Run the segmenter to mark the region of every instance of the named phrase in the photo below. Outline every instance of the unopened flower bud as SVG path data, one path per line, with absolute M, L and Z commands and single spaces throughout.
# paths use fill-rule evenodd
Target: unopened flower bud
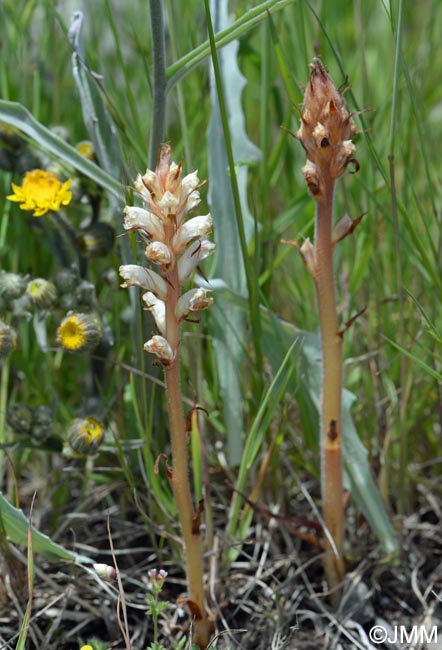
M 308 188 L 311 193 L 313 197 L 318 198 L 321 192 L 320 185 L 320 174 L 317 166 L 309 160 L 308 160 L 302 169 L 302 172 L 306 181 Z
M 41 310 L 44 309 L 49 309 L 55 302 L 57 294 L 55 285 L 51 282 L 42 278 L 35 278 L 28 283 L 26 290 L 26 295 L 31 305 L 37 309 Z
M 114 581 L 117 576 L 117 572 L 115 567 L 105 564 L 93 564 L 93 568 L 99 577 L 106 581 Z
M 94 161 L 95 159 L 95 154 L 94 147 L 92 141 L 84 140 L 77 143 L 75 147 L 76 151 L 89 160 Z
M 45 405 L 41 405 L 34 408 L 32 423 L 32 436 L 38 440 L 44 440 L 50 437 L 53 431 L 53 410 L 49 407 Z
M 28 280 L 27 277 L 14 273 L 4 271 L 0 271 L 0 295 L 7 303 L 20 297 L 25 292 Z
M 75 418 L 70 424 L 67 430 L 67 440 L 70 446 L 76 453 L 83 454 L 94 454 L 104 440 L 104 426 L 100 421 L 93 417 L 85 417 L 83 418 Z
M 79 275 L 77 270 L 74 266 L 70 268 L 64 268 L 58 271 L 54 277 L 54 283 L 56 287 L 60 294 L 72 294 L 79 283 Z
M 153 569 L 148 572 L 149 578 L 151 582 L 153 590 L 155 593 L 159 594 L 163 586 L 168 574 L 165 570 L 161 570 L 157 571 L 157 569 Z
M 298 131 L 297 136 L 307 153 L 307 159 L 316 165 L 322 173 L 327 173 L 333 181 L 341 176 L 352 159 L 355 149 L 351 141 L 356 132 L 355 126 L 341 93 L 335 86 L 319 58 L 314 58 L 310 80 L 305 90 L 303 107 L 301 113 L 301 125 Z M 315 197 L 321 190 L 319 183 L 314 183 L 308 187 Z M 318 192 L 314 191 L 317 186 Z
M 93 309 L 96 304 L 96 289 L 94 284 L 86 280 L 81 280 L 78 285 L 75 289 L 74 294 L 76 305 L 80 308 L 87 310 Z
M 162 336 L 154 335 L 150 340 L 145 343 L 144 347 L 145 351 L 149 352 L 156 355 L 161 361 L 164 365 L 168 365 L 172 362 L 174 358 L 174 354 L 172 349 L 170 345 L 166 339 Z
M 316 264 L 316 254 L 315 249 L 309 238 L 306 238 L 303 243 L 299 250 L 304 263 L 313 278 L 316 276 L 317 269 Z
M 0 319 L 0 359 L 5 358 L 15 348 L 16 340 L 16 335 L 15 330 L 6 323 Z
M 77 243 L 82 255 L 86 257 L 99 257 L 107 255 L 112 250 L 115 239 L 115 231 L 110 225 L 102 222 L 98 222 L 83 230 L 77 234 Z
M 172 253 L 168 246 L 162 242 L 154 241 L 146 247 L 145 252 L 146 258 L 151 262 L 156 264 L 162 268 L 162 270 L 168 270 L 173 262 L 173 258 Z
M 333 243 L 340 241 L 346 237 L 353 229 L 353 221 L 347 213 L 333 226 L 333 234 L 332 239 Z
M 8 408 L 6 418 L 8 424 L 14 433 L 24 435 L 28 435 L 31 433 L 33 417 L 33 410 L 27 405 L 20 403 L 13 404 Z

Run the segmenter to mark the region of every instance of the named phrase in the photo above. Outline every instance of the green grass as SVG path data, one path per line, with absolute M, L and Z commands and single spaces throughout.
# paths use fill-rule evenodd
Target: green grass
M 229 462 L 229 480 L 247 497 L 259 483 L 263 502 L 282 482 L 289 502 L 297 488 L 285 477 L 279 455 L 287 457 L 297 473 L 305 469 L 318 480 L 317 413 L 305 380 L 315 362 L 294 353 L 294 373 L 284 390 L 270 391 L 292 339 L 280 320 L 308 333 L 319 330 L 313 286 L 296 249 L 280 241 L 312 237 L 314 207 L 306 192 L 301 172 L 305 153 L 287 131 L 297 132 L 299 104 L 312 57 L 318 52 L 337 86 L 349 79 L 346 97 L 351 111 L 370 110 L 355 118 L 361 132 L 356 141 L 360 172 L 342 178 L 335 198 L 335 215 L 367 213 L 355 234 L 340 244 L 335 256 L 338 303 L 342 324 L 365 306 L 366 311 L 344 335 L 344 386 L 357 397 L 350 412 L 390 514 L 414 511 L 418 485 L 441 477 L 440 463 L 431 465 L 431 478 L 420 464 L 440 456 L 441 340 L 442 239 L 439 161 L 442 141 L 440 89 L 442 4 L 434 0 L 414 4 L 373 0 L 231 2 L 233 26 L 223 32 L 223 44 L 239 38 L 236 61 L 246 83 L 233 120 L 225 113 L 239 88 L 231 67 L 224 82 L 214 65 L 223 119 L 211 133 L 210 59 L 224 55 L 208 32 L 204 4 L 195 0 L 185 3 L 165 2 L 166 58 L 163 132 L 151 133 L 154 106 L 153 51 L 148 2 L 99 0 L 85 5 L 84 46 L 86 67 L 103 76 L 99 86 L 84 68 L 80 96 L 71 70 L 71 48 L 67 39 L 70 17 L 63 4 L 47 0 L 4 0 L 0 5 L 0 22 L 4 27 L 0 68 L 0 122 L 22 127 L 25 144 L 23 156 L 0 175 L 0 267 L 5 270 L 50 279 L 60 267 L 50 243 L 50 219 L 36 219 L 5 200 L 11 181 L 21 183 L 22 174 L 44 153 L 78 180 L 80 172 L 104 190 L 99 212 L 122 233 L 122 206 L 131 199 L 130 182 L 148 166 L 149 142 L 168 141 L 186 173 L 196 169 L 209 183 L 201 188 L 201 215 L 211 209 L 215 222 L 216 259 L 203 267 L 215 290 L 215 308 L 202 314 L 200 325 L 184 325 L 182 386 L 188 410 L 195 401 L 207 410 L 203 430 L 212 480 L 212 505 L 224 483 L 215 444 L 222 445 Z M 55 348 L 55 331 L 63 310 L 43 315 L 50 350 L 41 351 L 35 333 L 38 317 L 20 322 L 18 348 L 3 362 L 0 423 L 5 421 L 5 409 L 16 403 L 53 405 L 53 434 L 61 438 L 69 420 L 88 409 L 106 421 L 105 471 L 88 474 L 88 481 L 119 486 L 122 502 L 135 503 L 142 513 L 170 531 L 176 514 L 164 470 L 154 468 L 158 455 L 169 451 L 162 375 L 140 347 L 154 329 L 149 316 L 140 318 L 138 294 L 118 289 L 117 267 L 141 257 L 135 238 L 122 237 L 108 256 L 87 261 L 84 274 L 96 288 L 98 309 L 112 330 L 113 346 L 107 351 L 95 392 L 88 386 L 93 360 L 87 357 L 61 355 Z M 48 463 L 58 469 L 47 478 L 45 510 L 68 508 L 67 500 L 50 496 L 67 460 L 7 430 L 2 433 L 24 495 L 27 482 L 43 476 Z M 102 138 L 101 167 L 84 160 L 69 146 L 90 137 L 83 118 L 86 92 L 91 89 Z M 245 537 L 246 510 L 240 517 L 238 494 L 229 528 L 225 520 L 222 534 Z M 64 213 L 75 230 L 89 214 L 89 207 L 74 199 Z M 269 469 L 261 485 L 258 474 L 266 453 L 273 444 Z M 68 130 L 68 143 L 54 137 L 47 129 L 56 125 Z M 12 469 L 5 465 L 4 492 L 12 498 Z M 198 493 L 206 480 L 205 470 L 198 465 Z M 106 114 L 116 126 L 117 139 L 113 138 Z M 234 159 L 239 163 L 230 174 L 226 166 Z M 12 161 L 7 151 L 0 160 Z M 219 289 L 218 278 L 229 285 Z

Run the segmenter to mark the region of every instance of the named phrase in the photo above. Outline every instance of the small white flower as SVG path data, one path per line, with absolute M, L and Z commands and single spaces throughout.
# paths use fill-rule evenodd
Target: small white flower
M 159 266 L 166 267 L 170 266 L 173 259 L 171 251 L 167 245 L 161 242 L 155 241 L 146 247 L 145 252 L 146 257 L 149 261 L 159 265 Z
M 143 295 L 142 299 L 146 306 L 149 311 L 151 311 L 158 329 L 161 334 L 165 337 L 166 329 L 166 314 L 165 305 L 164 301 L 156 297 L 152 292 L 148 291 Z
M 151 291 L 161 299 L 165 300 L 167 296 L 167 284 L 161 276 L 155 272 L 137 265 L 121 265 L 119 268 L 119 272 L 125 281 L 120 287 L 138 286 L 147 291 Z
M 201 200 L 199 192 L 196 189 L 187 196 L 187 200 L 185 197 L 181 199 L 181 208 L 176 216 L 177 228 L 181 227 L 188 213 L 198 206 Z
M 170 191 L 166 191 L 158 202 L 157 204 L 161 211 L 166 217 L 169 215 L 175 215 L 179 204 L 178 198 Z
M 182 199 L 191 192 L 197 188 L 200 183 L 197 175 L 197 171 L 188 174 L 182 179 L 181 186 L 181 193 Z
M 157 184 L 157 176 L 153 170 L 147 169 L 145 174 L 143 175 L 142 180 L 143 184 L 147 187 L 156 186 Z
M 158 241 L 164 241 L 164 227 L 159 218 L 152 213 L 142 208 L 131 206 L 126 206 L 124 209 L 124 220 L 123 225 L 126 230 L 141 230 L 145 232 L 150 239 L 154 239 Z
M 144 348 L 147 352 L 154 354 L 166 365 L 170 364 L 173 360 L 174 356 L 172 349 L 167 340 L 162 336 L 154 335 L 150 340 L 145 343 Z
M 207 308 L 213 303 L 213 299 L 208 294 L 209 290 L 199 287 L 201 288 L 195 288 L 188 291 L 181 296 L 178 301 L 175 310 L 175 314 L 178 320 L 185 318 L 190 312 L 195 312 L 203 310 Z
M 179 281 L 181 285 L 186 281 L 196 267 L 214 251 L 216 245 L 207 239 L 198 239 L 190 245 L 180 258 L 178 262 Z
M 198 216 L 191 219 L 184 223 L 178 230 L 174 236 L 172 244 L 175 254 L 180 254 L 191 240 L 200 237 L 205 237 L 211 233 L 213 222 L 211 215 L 209 214 L 205 216 Z
M 143 201 L 147 204 L 149 204 L 152 198 L 151 194 L 144 184 L 142 175 L 138 174 L 134 184 L 134 188 L 138 194 L 142 197 Z

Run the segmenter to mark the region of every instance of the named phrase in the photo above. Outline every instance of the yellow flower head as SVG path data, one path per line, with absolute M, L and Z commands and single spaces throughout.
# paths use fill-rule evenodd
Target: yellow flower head
M 95 158 L 95 153 L 94 148 L 92 142 L 84 140 L 78 143 L 75 148 L 76 148 L 77 152 L 84 156 L 85 157 L 90 160 L 94 160 Z
M 26 291 L 26 294 L 29 300 L 30 304 L 38 309 L 48 309 L 54 304 L 56 297 L 56 290 L 55 285 L 51 282 L 42 278 L 35 278 L 28 283 Z
M 57 342 L 66 350 L 72 352 L 83 352 L 93 350 L 97 345 L 101 338 L 101 326 L 98 318 L 95 314 L 73 313 L 69 313 L 63 320 L 57 330 Z
M 93 650 L 93 647 L 90 645 L 88 644 L 83 646 L 79 649 L 82 650 Z
M 71 447 L 76 453 L 83 454 L 91 454 L 95 453 L 103 441 L 105 432 L 103 424 L 94 417 L 89 416 L 82 418 L 75 418 L 70 424 L 67 431 L 67 439 Z
M 43 215 L 50 211 L 58 211 L 62 205 L 69 205 L 73 194 L 68 189 L 72 183 L 72 179 L 67 180 L 65 183 L 61 183 L 53 173 L 44 171 L 40 169 L 37 169 L 26 173 L 21 187 L 11 183 L 11 186 L 14 193 L 6 197 L 8 200 L 21 203 L 20 209 L 25 210 L 33 210 L 33 215 L 38 217 Z

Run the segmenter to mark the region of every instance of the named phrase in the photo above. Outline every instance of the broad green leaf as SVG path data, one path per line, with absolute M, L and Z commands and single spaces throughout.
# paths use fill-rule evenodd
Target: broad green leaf
M 24 545 L 28 545 L 28 521 L 21 509 L 16 508 L 10 504 L 0 491 L 0 528 L 12 543 Z M 47 536 L 33 528 L 32 531 L 32 540 L 33 552 L 44 555 L 49 560 L 64 560 L 73 562 L 79 564 L 88 564 L 94 562 L 89 557 L 73 552 L 54 542 Z

